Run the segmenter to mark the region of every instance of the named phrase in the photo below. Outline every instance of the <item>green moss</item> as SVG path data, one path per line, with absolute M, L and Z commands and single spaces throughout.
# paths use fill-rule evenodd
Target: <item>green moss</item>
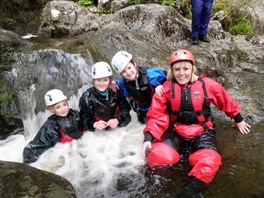
M 132 3 L 135 5 L 141 4 L 142 2 L 142 0 L 132 0 Z
M 10 53 L 11 53 L 11 48 L 10 48 L 6 46 L 1 42 L 0 43 L 0 73 L 4 71 L 10 70 L 11 66 L 10 66 L 13 61 L 14 61 Z
M 8 119 L 11 117 L 11 113 L 9 108 L 10 106 L 10 101 L 15 100 L 13 99 L 17 97 L 16 96 L 15 91 L 12 86 L 10 86 L 7 82 L 2 79 L 4 79 L 2 75 L 1 77 L 0 84 L 0 114 L 4 116 L 7 120 Z

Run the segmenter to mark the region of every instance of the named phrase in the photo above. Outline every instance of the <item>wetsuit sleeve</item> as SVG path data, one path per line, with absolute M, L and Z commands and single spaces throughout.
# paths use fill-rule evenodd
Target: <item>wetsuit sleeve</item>
M 79 101 L 80 115 L 82 121 L 85 129 L 90 131 L 94 131 L 96 129 L 93 126 L 93 125 L 95 122 L 94 114 L 92 105 L 92 101 L 90 99 L 90 95 L 87 91 L 83 93 Z
M 163 84 L 167 79 L 165 74 L 161 69 L 157 68 L 147 68 L 148 80 L 150 84 L 154 87 L 156 87 Z
M 119 113 L 117 114 L 117 118 L 119 122 L 118 126 L 121 127 L 127 126 L 130 122 L 131 121 L 131 117 L 130 112 L 131 108 L 128 102 L 124 96 L 123 95 L 121 90 L 117 90 L 117 94 L 119 95 Z
M 152 102 L 149 110 L 147 114 L 147 123 L 145 129 L 144 127 L 144 132 L 149 132 L 155 139 L 160 140 L 160 139 L 162 135 L 168 128 L 170 119 L 169 120 L 169 115 L 167 112 L 167 107 L 168 103 L 166 95 L 166 92 L 161 95 L 163 96 L 159 96 L 155 93 L 153 96 Z
M 243 119 L 240 113 L 241 110 L 239 105 L 234 99 L 231 95 L 229 95 L 227 91 L 224 89 L 222 85 L 212 79 L 206 78 L 205 81 L 205 85 L 208 92 L 208 101 L 212 103 L 216 106 L 216 108 L 224 112 L 225 112 L 226 115 L 232 119 L 235 119 L 236 122 L 242 121 Z
M 118 85 L 119 89 L 123 92 L 122 93 L 125 98 L 129 98 L 130 97 L 129 93 L 128 93 L 126 88 L 125 87 L 124 78 L 122 77 L 120 77 L 120 79 L 118 83 Z
M 143 142 L 149 141 L 152 142 L 154 138 L 153 137 L 149 131 L 145 131 L 144 134 L 144 141 Z
M 30 141 L 23 151 L 23 162 L 26 163 L 31 163 L 36 161 L 42 153 L 43 153 L 48 149 L 54 146 L 59 140 L 60 139 L 59 134 L 59 128 L 56 124 L 49 121 L 46 121 L 40 129 L 37 134 L 32 141 Z

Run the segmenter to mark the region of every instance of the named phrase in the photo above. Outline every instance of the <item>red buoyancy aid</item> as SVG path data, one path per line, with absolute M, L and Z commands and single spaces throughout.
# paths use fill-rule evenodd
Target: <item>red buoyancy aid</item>
M 185 87 L 181 87 L 177 82 L 171 81 L 171 89 L 172 91 L 170 100 L 171 110 L 171 118 L 176 131 L 178 133 L 185 138 L 192 138 L 198 135 L 203 132 L 207 128 L 213 128 L 213 123 L 208 119 L 211 114 L 210 107 L 210 103 L 205 100 L 208 98 L 204 82 L 200 77 L 199 80 L 194 82 L 193 84 L 189 84 Z
M 61 137 L 59 141 L 61 143 L 65 143 L 72 142 L 74 139 L 75 141 L 75 139 L 61 129 L 60 130 Z M 83 134 L 84 132 L 86 130 L 83 130 Z
M 180 86 L 176 83 L 172 83 L 172 80 L 168 80 L 163 84 L 164 92 L 163 96 L 157 96 L 155 93 L 152 100 L 152 103 L 147 115 L 147 123 L 144 132 L 150 132 L 155 139 L 159 140 L 163 134 L 168 128 L 170 123 L 177 124 L 177 126 L 181 124 L 184 125 L 198 124 L 201 125 L 206 124 L 208 128 L 212 128 L 213 124 L 210 120 L 209 111 L 211 102 L 218 110 L 225 112 L 226 115 L 232 119 L 240 112 L 240 108 L 239 104 L 235 101 L 233 97 L 229 95 L 223 87 L 218 83 L 212 79 L 208 78 L 205 76 L 201 76 L 201 81 L 200 79 L 187 86 L 188 90 L 186 92 L 182 91 Z M 182 122 L 184 117 L 191 118 L 188 122 Z M 187 95 L 187 102 L 181 102 Z M 205 81 L 204 86 L 202 81 Z M 190 116 L 194 114 L 194 117 Z M 174 90 L 172 93 L 172 88 Z M 208 98 L 205 96 L 208 95 Z
M 85 130 L 86 129 L 79 128 L 80 117 L 79 112 L 78 112 L 74 110 L 70 109 L 69 113 L 68 113 L 67 117 L 63 117 L 57 116 L 54 118 L 57 122 L 58 123 L 60 136 L 59 142 L 64 143 L 70 142 L 74 140 L 75 139 L 79 139 L 83 134 Z
M 64 143 L 71 142 L 75 139 L 74 138 L 70 136 L 70 135 L 66 133 L 61 129 L 60 130 L 61 137 L 59 141 L 59 142 Z
M 101 120 L 104 120 L 103 118 L 101 117 L 95 112 L 94 118 L 95 120 L 95 122 L 97 122 Z M 116 110 L 114 114 L 114 117 L 112 119 L 117 117 L 117 116 L 120 111 L 119 105 L 118 107 L 117 105 Z M 109 121 L 107 120 L 105 120 L 105 121 Z

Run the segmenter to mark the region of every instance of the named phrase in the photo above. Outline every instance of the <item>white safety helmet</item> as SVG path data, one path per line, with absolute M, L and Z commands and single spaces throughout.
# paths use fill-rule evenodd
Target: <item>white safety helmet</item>
M 53 89 L 49 91 L 45 94 L 44 98 L 46 105 L 46 106 L 50 106 L 62 101 L 67 99 L 67 98 L 61 90 L 57 89 Z
M 109 64 L 105 62 L 101 61 L 103 62 L 98 62 L 93 65 L 92 68 L 92 79 L 96 79 L 106 77 L 112 76 L 113 75 L 112 70 Z
M 111 64 L 116 73 L 120 74 L 126 66 L 132 59 L 133 55 L 125 51 L 120 51 L 116 53 L 112 59 Z

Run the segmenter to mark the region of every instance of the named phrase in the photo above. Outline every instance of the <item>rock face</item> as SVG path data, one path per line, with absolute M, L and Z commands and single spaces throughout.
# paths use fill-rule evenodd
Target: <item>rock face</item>
M 1 94 L 0 101 L 0 140 L 5 138 L 11 134 L 21 132 L 23 129 L 23 124 L 20 115 L 19 98 L 18 100 L 17 92 L 14 87 L 12 82 L 6 77 L 5 73 L 12 70 L 12 66 L 11 66 L 14 61 L 12 54 L 14 51 L 18 51 L 30 46 L 30 43 L 22 39 L 16 34 L 12 32 L 0 29 L 0 77 L 1 75 L 0 82 L 0 96 Z
M 10 30 L 22 35 L 24 34 L 31 33 L 36 34 L 37 32 L 38 27 L 40 24 L 40 19 L 39 14 L 44 6 L 51 0 L 37 0 L 33 1 L 29 0 L 1 0 L 0 3 L 0 27 Z
M 74 2 L 68 1 L 53 1 L 48 3 L 43 10 L 42 15 L 42 23 L 39 28 L 38 35 L 42 37 L 57 37 L 72 36 L 79 35 L 84 32 L 88 32 L 89 31 L 98 29 L 98 24 L 97 20 L 99 20 L 99 15 L 91 13 L 89 9 L 85 7 L 80 6 Z
M 35 197 L 33 198 L 41 197 L 60 198 L 58 197 L 65 198 L 75 198 L 76 196 L 75 191 L 71 184 L 65 179 L 57 175 L 44 171 L 39 170 L 28 165 L 19 163 L 11 162 L 4 162 L 0 161 L 0 197 Z

